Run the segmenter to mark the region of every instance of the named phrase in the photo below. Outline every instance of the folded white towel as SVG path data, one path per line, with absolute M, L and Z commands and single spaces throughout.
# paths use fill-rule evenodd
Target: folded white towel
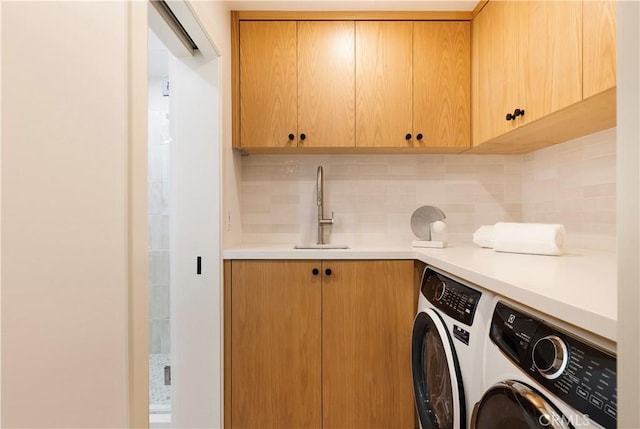
M 476 230 L 473 235 L 473 242 L 479 246 L 485 248 L 493 248 L 493 233 L 494 225 L 483 225 Z
M 499 222 L 494 225 L 492 238 L 494 251 L 548 255 L 560 255 L 564 253 L 565 227 L 561 224 L 521 223 L 513 223 Z

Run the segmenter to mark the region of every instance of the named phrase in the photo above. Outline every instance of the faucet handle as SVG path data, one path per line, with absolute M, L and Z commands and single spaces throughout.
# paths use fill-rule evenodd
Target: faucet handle
M 334 222 L 334 214 L 332 210 L 331 215 L 331 217 L 330 218 L 326 218 L 322 217 L 323 218 L 318 219 L 319 224 L 322 225 L 332 225 Z

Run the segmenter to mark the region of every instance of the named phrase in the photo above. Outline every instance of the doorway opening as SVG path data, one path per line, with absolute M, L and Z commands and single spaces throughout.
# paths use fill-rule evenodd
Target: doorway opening
M 222 364 L 221 339 L 221 237 L 220 233 L 221 143 L 221 103 L 219 54 L 185 2 L 177 0 L 171 2 L 151 1 L 148 8 L 148 197 L 149 315 L 149 422 L 151 428 L 188 427 L 220 427 L 222 387 L 220 369 Z
M 150 28 L 148 34 L 148 189 L 148 206 L 149 310 L 149 416 L 151 423 L 171 423 L 171 349 L 170 326 L 170 272 L 171 260 L 170 237 L 170 157 L 171 153 L 170 114 L 170 94 L 169 61 L 175 61 L 175 57 Z

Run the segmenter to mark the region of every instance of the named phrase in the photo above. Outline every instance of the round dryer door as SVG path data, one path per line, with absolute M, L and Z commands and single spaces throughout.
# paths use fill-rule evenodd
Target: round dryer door
M 412 347 L 412 364 L 414 391 L 416 406 L 420 423 L 422 429 L 464 429 L 466 422 L 464 394 L 458 362 L 451 338 L 444 322 L 434 309 L 428 309 L 418 313 L 414 321 Z
M 522 383 L 515 381 L 503 381 L 491 387 L 474 407 L 471 423 L 471 429 L 573 429 L 573 426 L 565 416 L 539 393 L 532 388 Z

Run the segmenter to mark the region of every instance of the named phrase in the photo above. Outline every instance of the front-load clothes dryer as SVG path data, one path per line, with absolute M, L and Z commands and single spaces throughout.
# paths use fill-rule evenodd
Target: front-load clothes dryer
M 488 336 L 488 323 L 491 313 L 492 296 L 477 286 L 432 267 L 426 267 L 423 273 L 412 337 L 412 366 L 415 404 L 421 429 L 467 429 L 472 408 L 482 393 L 482 365 L 481 358 L 484 347 L 483 343 Z
M 490 340 L 486 344 L 484 376 L 485 392 L 474 407 L 471 425 L 471 429 L 546 429 L 615 428 L 617 411 L 616 361 L 613 343 L 556 320 L 551 321 L 540 313 L 534 313 L 501 299 L 497 299 L 490 326 Z

